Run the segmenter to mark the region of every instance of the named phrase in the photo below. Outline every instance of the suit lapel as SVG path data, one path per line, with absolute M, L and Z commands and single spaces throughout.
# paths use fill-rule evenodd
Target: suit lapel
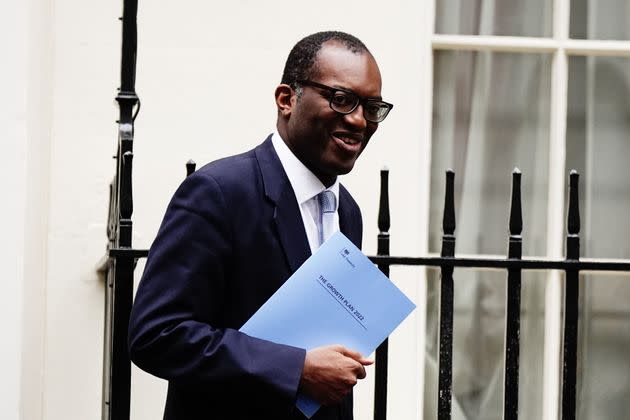
M 352 211 L 353 204 L 348 191 L 340 184 L 339 197 L 339 217 L 340 231 L 352 242 L 359 248 L 361 248 L 362 236 L 362 224 L 360 215 Z
M 274 206 L 274 223 L 277 230 L 279 240 L 291 272 L 295 272 L 311 254 L 310 248 L 299 208 L 294 192 L 271 142 L 271 135 L 254 151 L 260 167 L 266 196 Z

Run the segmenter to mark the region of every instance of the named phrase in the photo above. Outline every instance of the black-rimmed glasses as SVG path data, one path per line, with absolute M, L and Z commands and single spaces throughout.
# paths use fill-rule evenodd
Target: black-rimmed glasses
M 329 94 L 329 104 L 331 109 L 340 114 L 346 115 L 352 113 L 361 103 L 363 110 L 363 115 L 366 120 L 375 123 L 379 123 L 383 121 L 393 107 L 392 104 L 376 99 L 362 97 L 351 91 L 339 88 L 335 88 L 308 80 L 298 80 L 297 83 L 301 85 L 310 86 L 326 90 Z

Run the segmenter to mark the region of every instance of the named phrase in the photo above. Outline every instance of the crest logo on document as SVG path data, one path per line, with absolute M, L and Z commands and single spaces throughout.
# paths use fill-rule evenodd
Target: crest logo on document
M 339 253 L 348 263 L 348 264 L 354 268 L 355 268 L 355 264 L 351 262 L 349 258 L 350 254 L 350 251 L 346 248 L 342 248 Z

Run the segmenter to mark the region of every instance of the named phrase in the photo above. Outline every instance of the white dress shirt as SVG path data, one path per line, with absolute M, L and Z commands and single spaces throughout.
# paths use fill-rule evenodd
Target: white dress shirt
M 317 226 L 317 221 L 319 217 L 319 204 L 316 196 L 321 192 L 327 189 L 333 192 L 336 199 L 335 211 L 332 218 L 328 218 L 327 225 L 324 226 L 324 240 L 328 239 L 333 233 L 339 230 L 339 217 L 338 213 L 339 193 L 339 183 L 338 178 L 333 185 L 327 188 L 323 184 L 292 152 L 285 143 L 277 131 L 272 135 L 272 143 L 292 187 L 299 207 L 312 254 L 319 248 L 319 234 Z

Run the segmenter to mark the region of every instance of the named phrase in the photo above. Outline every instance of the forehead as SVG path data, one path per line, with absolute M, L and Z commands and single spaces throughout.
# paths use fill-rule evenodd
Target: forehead
M 318 82 L 326 84 L 330 86 L 349 89 L 362 96 L 369 97 L 381 97 L 381 76 L 377 63 L 369 52 L 355 53 L 350 50 L 342 44 L 332 41 L 324 44 L 316 56 L 315 65 L 315 74 Z

